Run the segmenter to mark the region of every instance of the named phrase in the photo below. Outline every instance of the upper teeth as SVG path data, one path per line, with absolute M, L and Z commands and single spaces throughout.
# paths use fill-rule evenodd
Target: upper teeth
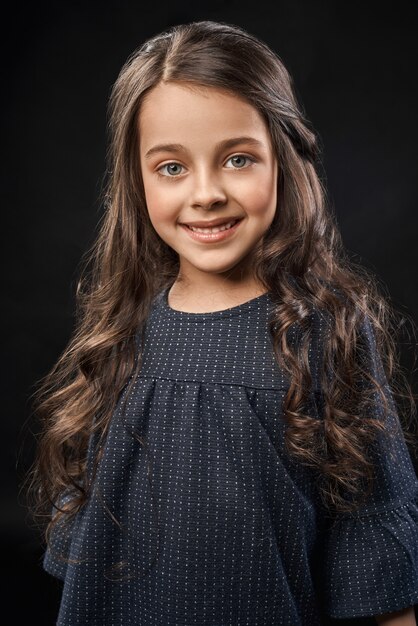
M 194 231 L 198 232 L 207 233 L 214 233 L 222 231 L 229 228 L 239 220 L 234 220 L 225 224 L 218 226 L 210 228 L 201 228 L 189 226 L 188 227 Z

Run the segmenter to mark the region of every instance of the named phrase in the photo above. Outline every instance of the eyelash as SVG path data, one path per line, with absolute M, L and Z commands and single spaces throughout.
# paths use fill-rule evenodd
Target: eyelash
M 172 161 L 174 162 L 169 162 L 159 167 L 156 171 L 157 175 L 162 178 L 169 179 L 174 179 L 180 177 L 180 174 L 174 175 L 169 175 L 161 174 L 159 170 L 169 165 L 174 164 L 179 165 L 182 167 L 179 163 Z M 233 158 L 238 157 L 243 157 L 249 161 L 253 163 L 257 161 L 254 158 L 244 154 L 236 154 L 229 157 L 228 161 Z M 241 167 L 243 168 L 231 168 L 234 169 L 239 170 L 244 169 L 248 169 L 245 167 Z

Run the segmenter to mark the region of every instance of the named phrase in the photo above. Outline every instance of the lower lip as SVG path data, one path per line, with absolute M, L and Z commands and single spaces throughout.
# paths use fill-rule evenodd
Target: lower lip
M 229 238 L 235 233 L 239 226 L 242 221 L 242 219 L 237 222 L 230 228 L 226 230 L 220 231 L 216 233 L 206 233 L 198 232 L 191 230 L 188 226 L 181 224 L 182 228 L 187 232 L 190 237 L 196 241 L 207 243 L 217 242 L 222 241 Z

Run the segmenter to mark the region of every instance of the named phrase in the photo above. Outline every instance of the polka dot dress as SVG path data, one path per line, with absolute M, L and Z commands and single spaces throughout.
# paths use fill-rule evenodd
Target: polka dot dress
M 356 516 L 344 515 L 330 521 L 320 502 L 317 473 L 289 457 L 284 447 L 283 401 L 290 382 L 275 360 L 267 324 L 273 303 L 269 292 L 234 307 L 209 313 L 188 313 L 170 308 L 167 288 L 154 299 L 146 328 L 142 368 L 130 391 L 125 384 L 114 412 L 92 495 L 65 533 L 57 529 L 42 562 L 45 570 L 64 582 L 57 626 L 95 625 L 146 626 L 317 626 L 329 616 L 339 618 L 368 616 L 400 609 L 418 603 L 418 480 L 401 433 L 389 451 L 385 442 L 376 446 L 377 478 L 373 494 Z M 319 314 L 312 314 L 312 338 L 309 354 L 313 385 L 306 410 L 313 419 L 321 419 L 320 367 L 321 343 L 325 325 Z M 381 365 L 370 326 L 364 325 L 364 347 L 370 370 L 381 376 Z M 96 441 L 91 435 L 88 454 L 90 463 Z M 293 329 L 288 337 L 297 342 L 298 335 Z M 62 503 L 72 495 L 68 492 L 62 496 Z M 380 411 L 378 401 L 371 411 Z M 60 559 L 59 554 L 69 558 L 68 563 Z M 390 419 L 399 422 L 395 411 Z

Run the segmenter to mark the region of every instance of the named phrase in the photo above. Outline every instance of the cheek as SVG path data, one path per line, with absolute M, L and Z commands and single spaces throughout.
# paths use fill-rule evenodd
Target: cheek
M 262 186 L 247 193 L 245 199 L 244 205 L 249 216 L 257 219 L 263 222 L 268 222 L 272 220 L 276 209 L 276 201 L 277 193 L 274 186 L 270 187 L 268 186 Z
M 160 203 L 161 198 L 161 194 L 159 190 L 158 185 L 154 183 L 154 179 L 145 174 L 143 177 L 143 182 L 147 206 L 150 208 L 157 207 Z
M 172 219 L 170 208 L 173 206 L 173 197 L 171 193 L 155 182 L 155 180 L 145 176 L 143 180 L 144 184 L 145 197 L 149 216 L 152 223 L 157 230 L 159 226 Z
M 237 182 L 237 186 L 234 193 L 245 208 L 248 215 L 264 222 L 272 220 L 276 209 L 277 197 L 277 175 L 273 169 L 266 168 L 256 176 Z

